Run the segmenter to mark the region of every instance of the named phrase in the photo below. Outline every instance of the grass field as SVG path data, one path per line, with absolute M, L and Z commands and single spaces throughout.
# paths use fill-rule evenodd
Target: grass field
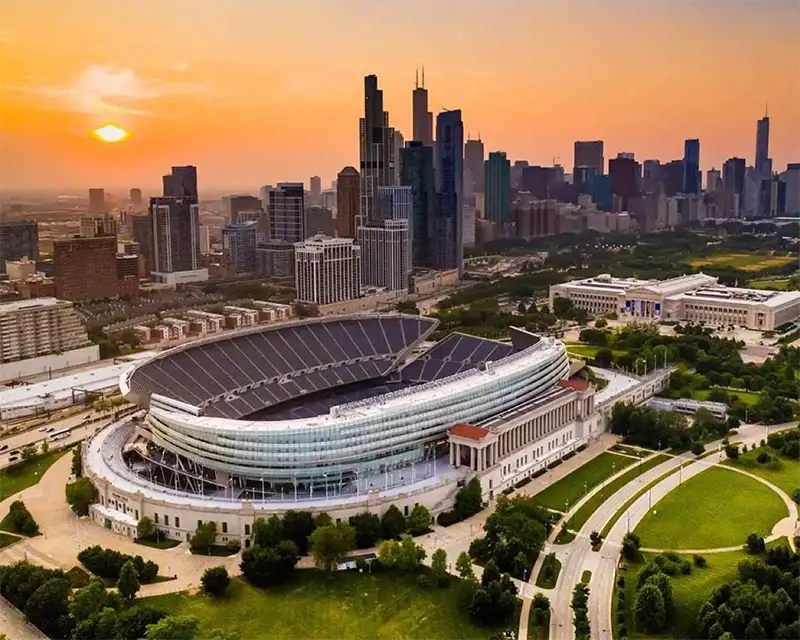
M 772 290 L 783 291 L 787 290 L 789 279 L 766 280 L 758 280 L 750 281 L 747 286 L 751 288 L 767 290 Z
M 604 539 L 607 536 L 614 524 L 628 509 L 642 495 L 651 488 L 673 473 L 678 472 L 678 466 L 665 472 L 655 479 L 641 488 L 622 505 L 608 521 L 600 532 Z M 686 466 L 685 464 L 680 466 Z
M 668 460 L 668 456 L 662 454 L 637 464 L 604 486 L 601 491 L 597 493 L 584 503 L 580 508 L 570 519 L 567 524 L 570 529 L 579 531 L 597 509 L 612 495 L 650 469 Z
M 633 616 L 637 578 L 646 563 L 628 563 L 628 571 L 617 575 L 624 575 L 626 582 L 625 591 L 627 636 L 630 640 L 657 637 L 662 638 L 691 638 L 697 635 L 697 621 L 698 613 L 715 588 L 736 578 L 738 562 L 749 556 L 743 551 L 735 551 L 705 555 L 708 565 L 704 568 L 693 567 L 691 575 L 678 575 L 671 577 L 676 606 L 674 617 L 667 632 L 657 636 L 650 635 L 637 631 L 634 627 Z M 618 639 L 616 616 L 616 597 L 615 597 L 613 617 L 614 629 L 614 637 Z M 687 560 L 692 560 L 691 556 L 686 556 Z M 645 554 L 645 558 L 654 556 Z
M 694 268 L 700 268 L 709 267 L 738 269 L 749 272 L 756 272 L 781 267 L 794 261 L 796 257 L 753 253 L 722 253 L 704 257 L 690 258 L 687 262 Z
M 599 350 L 603 348 L 598 346 L 585 344 L 577 342 L 567 343 L 567 350 L 570 354 L 587 358 L 594 358 Z M 625 355 L 628 351 L 613 349 L 611 353 L 615 356 Z
M 660 500 L 644 518 L 636 529 L 643 547 L 660 548 L 676 550 L 715 548 L 743 544 L 747 535 L 752 532 L 767 536 L 776 522 L 787 515 L 786 507 L 781 498 L 767 487 L 747 476 L 714 466 L 687 480 Z
M 739 390 L 730 388 L 726 388 L 727 393 L 731 399 L 738 398 L 741 403 L 747 406 L 754 406 L 758 401 L 758 394 L 752 392 Z M 707 400 L 710 392 L 711 391 L 706 389 L 704 390 L 694 390 L 692 393 L 692 399 L 699 400 Z
M 458 589 L 455 584 L 448 588 L 426 588 L 419 585 L 416 576 L 405 576 L 394 573 L 359 574 L 355 572 L 340 572 L 324 574 L 315 570 L 300 570 L 289 584 L 259 590 L 238 578 L 233 580 L 227 597 L 215 600 L 203 595 L 172 594 L 145 599 L 141 601 L 177 614 L 195 615 L 201 622 L 198 640 L 207 639 L 213 629 L 236 633 L 242 638 L 319 639 L 325 638 L 372 639 L 413 639 L 488 638 L 496 630 L 477 627 L 471 623 L 466 614 L 458 605 Z M 507 625 L 512 629 L 518 629 L 517 619 Z
M 567 505 L 573 505 L 590 490 L 604 481 L 616 471 L 620 470 L 636 462 L 633 458 L 604 452 L 534 496 L 537 503 L 547 508 L 557 511 L 563 511 L 568 510 Z
M 590 581 L 592 576 L 592 572 L 589 570 L 583 570 L 581 578 L 581 582 L 585 584 L 589 584 Z
M 735 461 L 728 460 L 725 464 L 745 470 L 761 477 L 777 486 L 791 496 L 794 490 L 800 487 L 800 461 L 794 461 L 780 455 L 768 446 L 763 448 L 752 449 L 745 454 L 741 454 L 739 460 Z M 774 461 L 763 466 L 756 461 L 758 454 L 763 451 L 768 451 Z
M 4 548 L 21 540 L 20 537 L 3 532 L 0 531 L 0 549 Z
M 0 471 L 0 500 L 4 500 L 10 496 L 38 483 L 42 476 L 52 464 L 69 450 L 58 450 L 24 461 Z

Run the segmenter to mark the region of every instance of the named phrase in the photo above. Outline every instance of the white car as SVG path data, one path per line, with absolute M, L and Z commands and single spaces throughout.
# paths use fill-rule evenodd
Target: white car
M 46 431 L 48 427 L 47 426 L 43 426 L 38 429 L 39 432 L 44 432 Z

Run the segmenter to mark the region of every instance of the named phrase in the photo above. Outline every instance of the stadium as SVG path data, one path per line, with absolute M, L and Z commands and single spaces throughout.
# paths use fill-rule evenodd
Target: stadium
M 401 499 L 437 510 L 450 507 L 456 488 L 470 472 L 496 465 L 500 456 L 485 456 L 480 469 L 469 447 L 452 445 L 457 424 L 492 435 L 511 416 L 554 406 L 560 419 L 541 431 L 529 420 L 531 442 L 573 421 L 581 414 L 577 389 L 568 383 L 570 364 L 563 343 L 512 327 L 509 343 L 454 333 L 433 344 L 428 340 L 439 324 L 436 319 L 398 313 L 316 318 L 257 327 L 200 340 L 157 354 L 126 371 L 119 382 L 123 395 L 142 409 L 138 415 L 97 433 L 84 448 L 84 468 L 101 493 L 94 518 L 121 532 L 130 532 L 141 514 L 161 520 L 181 536 L 209 513 L 234 513 L 252 520 L 253 514 L 301 507 L 345 515 L 363 511 L 365 505 L 384 505 Z M 240 519 L 221 528 L 242 532 L 247 529 Z M 583 385 L 581 399 L 590 392 Z M 187 526 L 180 527 L 181 512 Z

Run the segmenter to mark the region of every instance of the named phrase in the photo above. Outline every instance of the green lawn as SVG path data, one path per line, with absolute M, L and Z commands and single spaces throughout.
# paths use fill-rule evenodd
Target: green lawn
M 635 629 L 633 622 L 633 615 L 637 577 L 646 564 L 643 563 L 628 563 L 628 571 L 617 575 L 624 575 L 626 582 L 625 591 L 627 636 L 630 640 L 656 637 L 665 638 L 689 638 L 696 637 L 698 612 L 716 587 L 737 578 L 737 566 L 740 561 L 748 556 L 743 550 L 705 555 L 708 565 L 704 568 L 692 567 L 692 572 L 689 576 L 679 575 L 671 577 L 676 605 L 675 615 L 667 632 L 656 636 L 646 634 Z M 614 637 L 618 638 L 616 623 L 616 593 L 613 611 Z M 646 558 L 652 558 L 655 554 L 645 554 Z M 685 558 L 691 561 L 691 556 Z
M 42 455 L 0 470 L 0 500 L 3 500 L 37 483 L 48 468 L 69 450 L 59 450 Z
M 744 405 L 753 406 L 758 403 L 758 394 L 751 392 L 730 388 L 726 388 L 728 395 L 731 399 L 738 398 Z M 694 390 L 692 393 L 692 398 L 696 400 L 707 400 L 710 392 L 711 391 L 706 389 L 704 390 Z
M 608 478 L 614 473 L 614 469 L 618 471 L 636 462 L 634 459 L 608 452 L 604 452 L 534 496 L 537 503 L 544 507 L 557 511 L 563 511 L 568 510 L 568 505 L 573 505 L 590 490 Z
M 636 529 L 643 547 L 671 549 L 699 549 L 723 547 L 743 544 L 747 535 L 752 532 L 767 536 L 776 522 L 787 515 L 786 507 L 781 498 L 766 486 L 746 476 L 717 466 L 706 470 L 687 480 L 660 500 L 644 518 Z
M 669 456 L 661 454 L 635 465 L 604 486 L 601 491 L 597 493 L 584 503 L 578 511 L 574 513 L 566 525 L 571 529 L 579 531 L 597 509 L 612 495 L 650 469 L 668 460 Z
M 576 342 L 567 343 L 567 350 L 570 354 L 587 358 L 594 358 L 599 350 L 605 347 L 603 347 Z M 627 350 L 612 349 L 612 354 L 616 357 L 627 354 Z
M 589 584 L 590 581 L 592 576 L 592 572 L 589 570 L 583 570 L 581 578 L 581 582 L 585 584 Z
M 542 566 L 536 580 L 536 586 L 543 589 L 551 589 L 555 588 L 562 565 L 560 561 L 553 555 L 547 555 L 543 561 Z
M 708 268 L 732 268 L 754 273 L 765 270 L 778 268 L 795 261 L 797 257 L 790 255 L 772 255 L 765 253 L 746 253 L 726 252 L 704 257 L 689 257 L 686 261 L 693 267 L 697 269 Z
M 0 531 L 0 549 L 4 548 L 21 540 L 22 538 L 18 536 L 13 535 Z
M 800 461 L 792 460 L 780 455 L 769 447 L 751 449 L 745 454 L 740 454 L 739 460 L 735 461 L 728 460 L 725 464 L 743 469 L 761 477 L 777 486 L 791 496 L 794 490 L 800 487 Z M 769 464 L 759 464 L 756 459 L 761 451 L 767 451 L 773 459 Z
M 600 533 L 605 538 L 608 534 L 616 521 L 621 517 L 638 498 L 651 488 L 673 473 L 678 472 L 678 466 L 662 474 L 654 480 L 644 486 L 640 489 L 623 504 L 608 521 Z M 686 466 L 686 463 L 680 466 Z
M 787 290 L 789 279 L 785 278 L 786 279 L 764 280 L 757 280 L 749 282 L 747 286 L 751 288 L 769 290 L 774 290 L 783 291 Z
M 14 534 L 18 536 L 22 536 L 25 535 L 21 532 L 16 530 L 12 524 L 11 520 L 11 516 L 10 511 L 0 522 L 0 532 L 6 532 Z
M 421 587 L 416 576 L 405 576 L 394 573 L 359 574 L 355 572 L 324 574 L 315 570 L 300 570 L 289 584 L 259 590 L 238 578 L 233 580 L 227 598 L 213 599 L 203 595 L 172 594 L 144 599 L 140 601 L 177 614 L 195 615 L 201 622 L 198 640 L 206 640 L 213 629 L 235 632 L 243 638 L 320 639 L 345 638 L 349 640 L 368 639 L 424 639 L 487 638 L 498 630 L 475 627 L 458 603 L 459 590 L 455 583 L 449 588 Z M 518 618 L 509 622 L 508 627 L 515 630 L 518 626 Z

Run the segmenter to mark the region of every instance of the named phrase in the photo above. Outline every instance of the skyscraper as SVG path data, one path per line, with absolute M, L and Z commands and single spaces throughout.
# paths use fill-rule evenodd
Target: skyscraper
M 244 221 L 244 218 L 253 219 L 251 212 L 262 212 L 262 204 L 261 199 L 254 196 L 248 195 L 233 195 L 223 198 L 226 217 L 230 223 L 235 224 Z
M 321 184 L 321 178 L 318 176 L 310 176 L 310 195 L 310 205 L 319 205 L 321 201 L 321 193 L 322 189 Z
M 413 233 L 412 225 L 413 223 L 413 196 L 412 187 L 408 186 L 394 186 L 390 187 L 378 187 L 378 205 L 381 217 L 385 220 L 407 220 L 407 235 L 408 245 L 406 251 L 409 260 L 411 260 L 412 253 Z
M 163 194 L 165 197 L 186 198 L 194 198 L 196 203 L 198 199 L 198 189 L 197 170 L 195 166 L 172 166 L 170 174 L 163 176 Z
M 473 180 L 472 190 L 477 193 L 485 193 L 485 183 L 484 166 L 485 156 L 484 145 L 481 139 L 468 139 L 465 144 L 464 151 L 464 164 Z
M 433 146 L 433 119 L 432 114 L 428 109 L 428 92 L 425 87 L 424 68 L 422 69 L 422 80 L 420 84 L 419 72 L 415 82 L 415 88 L 412 94 L 413 140 L 420 142 L 426 146 Z
M 364 220 L 377 220 L 375 201 L 378 186 L 390 186 L 394 184 L 395 175 L 394 166 L 394 131 L 389 125 L 389 113 L 384 111 L 382 90 L 378 89 L 378 78 L 374 74 L 364 78 L 365 98 L 364 117 L 360 119 L 360 151 L 361 201 L 360 214 Z
M 142 204 L 142 190 L 139 188 L 131 188 L 129 192 L 129 198 L 131 205 L 138 206 Z
M 38 228 L 36 220 L 21 220 L 17 221 L 0 221 L 0 273 L 6 273 L 6 261 L 18 261 L 26 257 L 35 262 L 39 259 L 38 238 Z
M 720 187 L 721 180 L 721 176 L 720 171 L 714 168 L 712 168 L 707 171 L 706 176 L 706 193 L 714 193 L 718 191 Z
M 357 228 L 357 242 L 361 249 L 361 276 L 363 285 L 385 288 L 391 291 L 404 291 L 408 289 L 408 280 L 411 269 L 411 260 L 408 252 L 409 242 L 409 220 L 390 220 L 370 220 Z
M 485 162 L 485 218 L 501 224 L 510 223 L 510 163 L 505 152 L 490 152 L 488 158 Z
M 699 194 L 701 190 L 700 157 L 700 143 L 699 139 L 686 139 L 684 147 L 683 170 L 683 192 L 689 194 Z
M 74 238 L 63 240 L 57 240 L 53 243 L 54 277 L 55 294 L 59 298 L 74 301 L 95 300 L 117 296 L 119 292 L 116 255 L 117 247 L 116 237 L 111 236 L 93 238 Z
M 734 158 L 727 159 L 723 165 L 723 183 L 725 195 L 725 205 L 726 217 L 738 217 L 744 194 L 746 169 L 746 162 L 744 158 Z
M 353 166 L 345 166 L 337 175 L 337 200 L 336 231 L 339 237 L 350 238 L 355 238 L 356 219 L 359 214 L 360 204 L 360 177 L 358 172 Z
M 295 245 L 295 281 L 298 301 L 321 305 L 326 305 L 349 300 L 359 297 L 361 281 L 361 247 L 351 238 L 333 238 L 323 235 L 315 235 Z
M 257 244 L 258 222 L 254 221 L 227 224 L 222 227 L 222 234 L 223 256 L 230 275 L 239 276 L 256 274 L 257 266 L 256 248 Z
M 433 266 L 438 270 L 458 269 L 459 275 L 463 275 L 463 168 L 464 136 L 463 123 L 460 110 L 452 110 L 439 113 L 437 117 L 436 140 L 437 153 L 435 174 L 437 197 L 432 236 Z
M 656 159 L 648 159 L 643 161 L 643 173 L 642 190 L 646 193 L 657 193 L 659 183 L 661 183 L 663 178 L 662 173 L 662 167 L 660 161 Z
M 150 198 L 150 218 L 152 226 L 153 256 L 152 272 L 161 282 L 174 286 L 181 283 L 208 280 L 208 271 L 201 268 L 200 255 L 199 208 L 194 197 L 187 196 L 183 198 L 172 197 Z
M 758 174 L 763 178 L 767 178 L 771 177 L 772 169 L 772 162 L 769 156 L 769 137 L 770 125 L 769 116 L 765 116 L 757 121 L 757 130 L 755 156 L 755 168 Z
M 104 212 L 105 208 L 105 194 L 103 188 L 89 188 L 89 212 L 93 214 L 98 214 Z
M 596 170 L 596 174 L 603 174 L 605 165 L 604 158 L 604 142 L 601 140 L 593 141 L 576 141 L 574 144 L 574 167 L 585 166 L 592 167 Z
M 637 194 L 640 171 L 639 165 L 634 159 L 622 156 L 609 160 L 609 174 L 611 179 L 613 194 L 621 198 L 623 208 L 627 208 L 629 199 Z
M 393 139 L 393 162 L 394 172 L 392 184 L 399 185 L 400 175 L 400 155 L 401 151 L 405 145 L 405 140 L 403 135 L 399 130 L 394 130 Z
M 411 187 L 412 197 L 411 235 L 412 239 L 412 263 L 414 267 L 432 266 L 432 252 L 431 245 L 436 196 L 434 177 L 434 158 L 433 147 L 424 145 L 421 141 L 412 141 L 401 151 L 401 185 Z
M 304 193 L 304 183 L 278 183 L 277 188 L 269 191 L 269 232 L 268 236 L 270 241 L 279 241 L 293 244 L 305 240 Z

